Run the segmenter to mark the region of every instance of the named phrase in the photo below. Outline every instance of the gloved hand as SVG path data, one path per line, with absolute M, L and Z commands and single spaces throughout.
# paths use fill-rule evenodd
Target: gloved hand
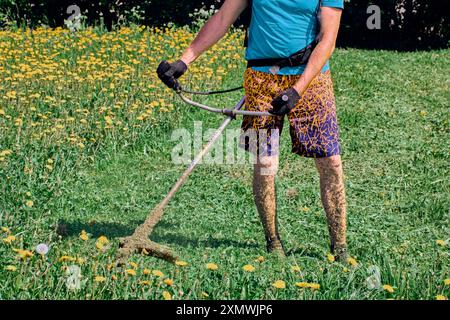
M 269 114 L 270 113 L 274 115 L 281 116 L 288 114 L 296 105 L 300 99 L 301 97 L 297 91 L 293 88 L 291 88 L 283 92 L 274 99 L 272 100 L 271 104 L 273 107 L 273 109 L 269 110 Z
M 157 74 L 164 84 L 173 89 L 178 90 L 180 86 L 177 80 L 180 77 L 187 71 L 188 67 L 182 60 L 178 60 L 170 64 L 164 60 L 159 65 L 157 69 Z

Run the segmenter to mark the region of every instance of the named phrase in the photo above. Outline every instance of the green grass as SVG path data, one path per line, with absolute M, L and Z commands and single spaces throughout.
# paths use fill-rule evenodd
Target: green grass
M 163 197 L 185 168 L 171 163 L 171 151 L 176 143 L 169 139 L 173 130 L 184 126 L 192 131 L 194 121 L 203 121 L 203 128 L 216 128 L 223 118 L 192 109 L 175 99 L 175 111 L 160 115 L 157 123 L 137 129 L 133 138 L 109 137 L 97 148 L 89 149 L 83 157 L 55 148 L 52 154 L 58 156 L 58 165 L 50 175 L 32 179 L 9 170 L 19 170 L 19 165 L 1 169 L 0 226 L 8 226 L 18 239 L 12 246 L 0 243 L 0 299 L 161 299 L 163 289 L 178 299 L 434 299 L 436 295 L 450 296 L 443 279 L 448 278 L 449 200 L 448 166 L 449 151 L 449 51 L 406 53 L 338 49 L 332 61 L 341 134 L 348 207 L 348 235 L 350 254 L 359 261 L 356 267 L 327 262 L 328 237 L 325 217 L 319 197 L 318 179 L 313 160 L 297 157 L 289 153 L 290 144 L 287 129 L 282 136 L 282 153 L 277 183 L 280 232 L 291 255 L 283 262 L 265 254 L 264 238 L 252 198 L 250 165 L 200 165 L 167 207 L 163 220 L 152 233 L 152 240 L 170 245 L 188 265 L 184 267 L 174 266 L 150 257 L 135 255 L 130 260 L 138 264 L 137 276 L 125 276 L 120 269 L 108 270 L 107 265 L 113 261 L 118 237 L 129 235 Z M 61 267 L 75 262 L 58 262 L 62 255 L 87 258 L 81 268 L 83 277 L 80 291 L 70 291 L 65 287 L 66 276 Z M 371 266 L 380 267 L 382 284 L 391 284 L 395 289 L 393 294 L 367 288 L 366 281 Z M 32 249 L 42 241 L 52 247 L 46 258 L 35 255 L 26 261 L 19 261 L 11 248 Z M 240 93 L 200 99 L 205 102 L 229 107 L 240 98 Z M 174 281 L 173 287 L 162 283 L 158 277 L 142 274 L 144 268 L 160 270 Z M 223 87 L 240 84 L 244 67 L 226 76 Z M 94 239 L 102 235 L 109 238 L 111 247 L 105 252 L 98 252 Z M 301 281 L 320 283 L 320 290 L 300 289 L 293 284 Z M 23 205 L 25 191 L 32 192 L 35 204 L 31 209 Z M 286 281 L 286 289 L 275 289 L 271 284 L 278 279 Z M 66 232 L 61 238 L 54 232 L 57 224 L 65 226 Z M 246 263 L 256 267 L 255 273 L 246 273 L 241 269 Z M 78 238 L 83 229 L 92 236 L 86 243 Z M 207 270 L 205 266 L 210 261 L 220 266 L 216 271 Z M 92 279 L 97 275 L 106 276 L 106 282 L 96 284 Z M 43 158 L 38 147 L 27 156 Z M 288 188 L 298 190 L 298 196 L 286 197 Z M 19 268 L 14 272 L 6 271 L 5 265 L 14 265 Z M 253 261 L 262 254 L 266 259 L 262 263 Z M 151 280 L 150 285 L 140 285 L 139 280 Z M 438 238 L 447 242 L 444 246 L 436 245 Z M 291 267 L 299 265 L 301 272 L 292 272 Z M 239 128 L 239 121 L 233 121 L 232 128 Z M 113 274 L 119 278 L 115 281 L 110 279 Z

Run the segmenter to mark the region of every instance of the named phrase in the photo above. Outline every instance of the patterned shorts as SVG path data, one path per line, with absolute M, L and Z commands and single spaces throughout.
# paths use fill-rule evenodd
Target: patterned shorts
M 331 73 L 327 71 L 318 75 L 312 82 L 295 108 L 289 113 L 288 118 L 290 126 L 290 134 L 292 142 L 292 152 L 305 157 L 328 157 L 340 154 L 339 131 L 336 113 L 336 108 Z M 284 117 L 276 116 L 244 116 L 240 141 L 240 146 L 256 155 L 265 156 L 278 155 L 279 137 L 283 127 Z M 270 103 L 278 94 L 291 87 L 299 80 L 300 75 L 274 75 L 247 68 L 244 75 L 244 86 L 246 94 L 246 110 L 253 111 L 269 111 L 272 107 Z

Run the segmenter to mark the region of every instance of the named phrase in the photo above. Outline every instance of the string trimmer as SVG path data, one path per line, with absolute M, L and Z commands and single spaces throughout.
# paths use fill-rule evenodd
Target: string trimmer
M 242 87 L 219 91 L 199 92 L 184 90 L 178 83 L 175 87 L 175 89 L 179 97 L 186 103 L 210 112 L 224 114 L 226 118 L 212 136 L 203 148 L 179 178 L 164 198 L 150 213 L 144 223 L 137 227 L 133 234 L 120 240 L 120 247 L 118 251 L 118 259 L 122 261 L 127 257 L 134 252 L 139 252 L 159 258 L 163 259 L 170 262 L 175 262 L 177 259 L 176 255 L 166 246 L 158 244 L 150 240 L 149 238 L 154 228 L 163 216 L 164 210 L 168 203 L 183 184 L 203 157 L 207 154 L 213 145 L 218 139 L 236 115 L 259 116 L 272 116 L 267 112 L 263 112 L 245 111 L 241 109 L 245 101 L 245 96 L 231 109 L 221 109 L 208 106 L 191 100 L 182 94 L 184 93 L 206 95 L 224 93 L 242 89 Z

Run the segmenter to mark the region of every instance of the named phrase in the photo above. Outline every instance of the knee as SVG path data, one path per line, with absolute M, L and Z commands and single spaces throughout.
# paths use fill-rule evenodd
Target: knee
M 259 157 L 258 156 L 257 161 L 254 165 L 254 173 L 257 175 L 262 175 L 260 176 L 269 175 L 276 175 L 279 165 L 279 160 L 278 156 L 266 156 L 264 157 Z
M 323 178 L 341 177 L 342 175 L 342 162 L 340 156 L 331 156 L 333 157 L 323 158 L 317 158 L 316 161 L 316 165 L 320 176 Z

